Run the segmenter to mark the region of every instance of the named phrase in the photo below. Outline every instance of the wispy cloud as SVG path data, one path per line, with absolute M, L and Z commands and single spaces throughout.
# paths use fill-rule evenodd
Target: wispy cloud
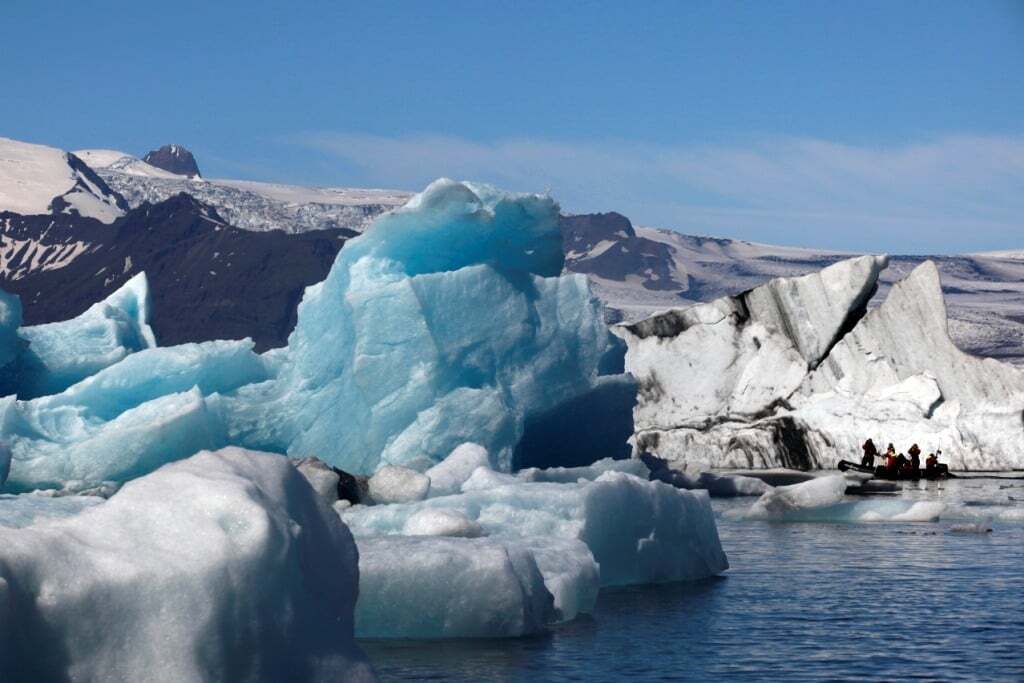
M 807 138 L 762 139 L 741 145 L 657 146 L 626 141 L 582 142 L 518 139 L 482 142 L 447 136 L 386 137 L 324 132 L 295 135 L 290 141 L 332 155 L 358 171 L 361 183 L 417 188 L 440 176 L 482 180 L 515 190 L 550 190 L 568 211 L 619 210 L 639 223 L 668 226 L 689 232 L 740 237 L 753 240 L 863 250 L 937 253 L 1021 246 L 1024 241 L 1024 136 L 949 136 L 921 142 L 884 146 L 854 145 Z

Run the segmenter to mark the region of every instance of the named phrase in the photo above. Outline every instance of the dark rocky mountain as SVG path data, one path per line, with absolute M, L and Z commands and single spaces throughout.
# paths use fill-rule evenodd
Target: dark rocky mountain
M 566 255 L 566 268 L 574 272 L 584 273 L 608 280 L 624 282 L 632 277 L 638 286 L 654 291 L 677 291 L 685 289 L 687 283 L 678 281 L 671 247 L 665 243 L 638 236 L 629 219 L 618 213 L 609 213 L 563 216 L 561 222 L 563 245 Z
M 163 145 L 157 150 L 150 151 L 143 157 L 143 161 L 153 166 L 172 173 L 190 178 L 197 178 L 201 176 L 197 163 L 192 153 L 182 145 Z
M 147 272 L 153 299 L 152 326 L 160 345 L 216 339 L 253 338 L 259 350 L 283 345 L 296 320 L 296 308 L 305 288 L 324 279 L 343 243 L 356 232 L 339 229 L 290 234 L 280 231 L 250 232 L 227 225 L 213 209 L 182 193 L 159 203 L 140 206 L 108 225 L 92 219 L 66 214 L 27 216 L 0 212 L 0 287 L 22 297 L 25 325 L 68 319 L 81 313 L 93 303 L 104 298 L 141 270 Z

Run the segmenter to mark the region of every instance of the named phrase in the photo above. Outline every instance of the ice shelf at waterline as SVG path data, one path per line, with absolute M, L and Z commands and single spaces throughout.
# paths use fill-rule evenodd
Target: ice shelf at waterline
M 945 307 L 935 264 L 926 261 L 893 287 L 879 309 L 866 310 L 887 258 L 868 256 L 843 261 L 807 276 L 777 279 L 745 293 L 685 309 L 671 311 L 615 329 L 627 344 L 626 367 L 639 381 L 634 440 L 636 450 L 655 452 L 678 468 L 832 468 L 842 459 L 859 459 L 860 445 L 869 436 L 880 446 L 892 442 L 904 450 L 917 441 L 925 451 L 941 449 L 952 469 L 1024 469 L 1024 372 L 1008 364 L 963 354 L 948 337 Z
M 199 454 L 127 484 L 113 498 L 76 511 L 64 505 L 66 518 L 30 523 L 22 528 L 0 527 L 0 665 L 4 680 L 374 680 L 369 664 L 353 640 L 353 612 L 358 588 L 357 552 L 351 534 L 284 457 L 232 448 Z
M 379 218 L 367 233 L 346 243 L 326 280 L 307 289 L 288 346 L 257 357 L 246 342 L 219 342 L 141 350 L 56 394 L 29 401 L 4 400 L 0 437 L 13 454 L 9 485 L 13 490 L 56 485 L 67 479 L 127 479 L 199 450 L 230 444 L 299 456 L 312 455 L 352 472 L 373 473 L 381 464 L 440 461 L 459 443 L 471 441 L 484 445 L 497 467 L 508 470 L 527 416 L 544 412 L 590 391 L 598 382 L 599 368 L 612 347 L 600 308 L 582 275 L 560 276 L 563 263 L 557 204 L 547 196 L 509 194 L 475 184 L 438 180 L 400 209 Z

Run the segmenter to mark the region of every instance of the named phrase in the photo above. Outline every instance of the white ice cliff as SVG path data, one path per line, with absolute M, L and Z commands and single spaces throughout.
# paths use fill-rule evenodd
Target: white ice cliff
M 743 294 L 617 327 L 617 332 L 627 343 L 626 367 L 639 382 L 634 441 L 636 450 L 655 452 L 678 468 L 735 467 L 767 467 L 830 468 L 842 459 L 859 459 L 859 446 L 869 436 L 878 444 L 897 443 L 902 450 L 917 441 L 926 451 L 940 449 L 954 469 L 1024 468 L 1024 373 L 1009 364 L 965 355 L 949 339 L 938 274 L 932 262 L 925 262 L 894 287 L 880 308 L 867 312 L 865 305 L 887 260 L 870 256 L 844 261 L 807 276 L 778 279 Z
M 4 680 L 240 680 L 373 680 L 372 670 L 353 640 L 353 610 L 357 595 L 357 552 L 350 533 L 284 457 L 232 449 L 198 454 L 125 485 L 114 497 L 59 519 L 35 522 L 21 528 L 0 527 L 0 664 Z

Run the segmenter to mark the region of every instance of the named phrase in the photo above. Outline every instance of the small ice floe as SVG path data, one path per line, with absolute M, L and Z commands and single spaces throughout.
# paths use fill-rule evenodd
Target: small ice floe
M 847 500 L 845 494 L 850 481 L 842 475 L 831 475 L 794 485 L 778 487 L 764 494 L 747 510 L 730 511 L 728 517 L 734 519 L 788 522 L 848 523 L 855 522 L 936 522 L 944 509 L 944 504 L 938 502 L 895 499 Z

